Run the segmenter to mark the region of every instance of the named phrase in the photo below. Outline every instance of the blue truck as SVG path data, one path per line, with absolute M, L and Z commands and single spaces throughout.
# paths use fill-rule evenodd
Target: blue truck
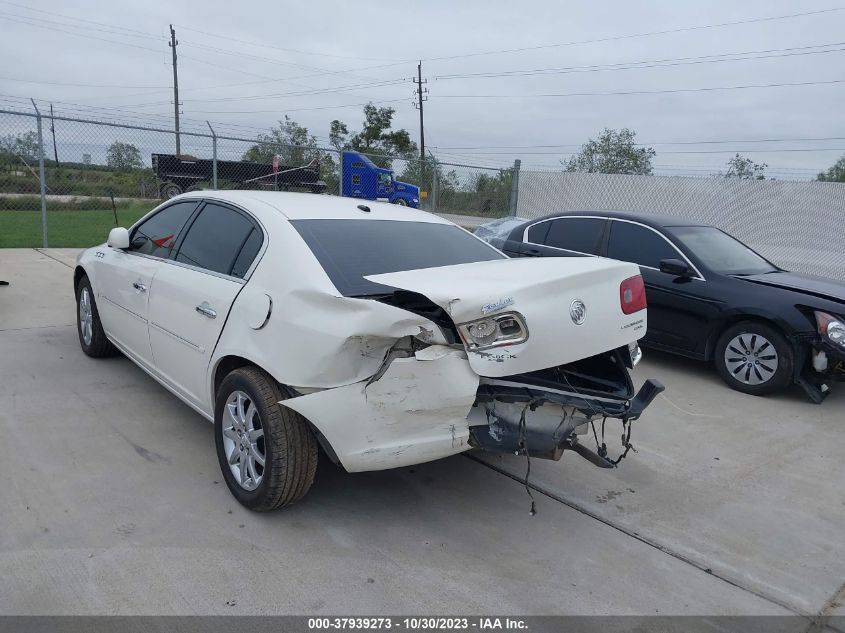
M 420 190 L 418 186 L 400 181 L 396 181 L 392 170 L 376 166 L 367 156 L 354 152 L 343 152 L 342 183 L 341 191 L 343 196 L 386 201 L 403 206 L 418 208 L 420 200 Z

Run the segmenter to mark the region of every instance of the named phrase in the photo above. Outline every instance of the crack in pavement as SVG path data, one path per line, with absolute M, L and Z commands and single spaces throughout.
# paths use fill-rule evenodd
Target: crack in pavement
M 74 266 L 62 260 L 57 257 L 45 252 L 45 249 L 41 248 L 34 248 L 33 250 L 69 268 L 74 269 Z
M 619 525 L 584 506 L 531 482 L 526 483 L 525 479 L 472 455 L 463 452 L 464 456 L 494 471 L 530 488 L 535 491 L 628 536 L 728 584 L 785 609 L 808 620 L 808 631 L 818 624 L 819 618 L 824 617 L 824 609 L 818 614 L 806 613 L 782 601 L 778 598 L 744 585 L 737 581 L 716 572 L 702 564 L 644 535 L 623 526 Z M 845 586 L 828 601 L 825 608 L 832 608 L 836 603 L 836 598 L 845 591 Z

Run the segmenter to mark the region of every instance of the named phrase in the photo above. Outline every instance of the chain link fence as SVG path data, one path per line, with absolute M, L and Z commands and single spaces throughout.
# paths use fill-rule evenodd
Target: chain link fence
M 496 168 L 442 161 L 432 155 L 425 160 L 374 153 L 269 142 L 264 134 L 257 139 L 218 134 L 209 123 L 208 130 L 175 130 L 48 115 L 34 111 L 0 110 L 0 246 L 50 245 L 50 224 L 60 229 L 52 245 L 81 245 L 84 220 L 92 223 L 98 235 L 117 223 L 130 224 L 160 201 L 186 191 L 202 189 L 260 189 L 305 191 L 408 204 L 428 211 L 493 219 L 513 215 L 529 218 L 565 210 L 626 210 L 690 218 L 725 229 L 785 268 L 845 279 L 845 184 L 831 183 L 591 174 L 522 170 L 518 159 L 512 167 Z
M 529 219 L 561 211 L 618 210 L 674 216 L 716 226 L 735 236 L 775 263 L 787 269 L 845 280 L 845 184 L 812 181 L 752 180 L 713 177 L 703 178 L 522 171 L 520 181 L 517 215 Z
M 205 189 L 253 189 L 307 191 L 405 204 L 429 211 L 497 218 L 514 212 L 514 170 L 442 162 L 433 157 L 424 160 L 367 152 L 269 142 L 265 134 L 256 139 L 218 134 L 210 123 L 207 131 L 168 129 L 50 115 L 35 111 L 0 110 L 0 246 L 33 245 L 32 226 L 39 220 L 43 247 L 49 245 L 49 224 L 71 225 L 75 218 L 81 223 L 84 215 L 58 214 L 65 211 L 90 212 L 98 227 L 119 222 L 130 223 L 160 202 L 183 192 Z M 12 239 L 2 237 L 13 232 L 13 219 L 29 227 L 27 237 Z M 75 240 L 62 239 L 52 245 L 78 245 Z M 14 219 L 10 211 L 20 212 Z

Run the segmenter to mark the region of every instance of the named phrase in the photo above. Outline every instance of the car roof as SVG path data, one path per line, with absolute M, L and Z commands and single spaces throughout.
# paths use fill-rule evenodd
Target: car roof
M 201 190 L 182 194 L 172 200 L 197 199 L 215 200 L 239 205 L 260 216 L 265 213 L 277 212 L 290 220 L 313 219 L 341 219 L 388 220 L 448 224 L 452 223 L 434 214 L 409 207 L 363 199 L 320 194 L 271 191 L 237 190 Z M 361 206 L 367 207 L 369 211 L 361 210 Z
M 529 223 L 535 223 L 546 219 L 569 216 L 595 216 L 605 218 L 614 218 L 634 221 L 657 228 L 684 226 L 707 226 L 706 223 L 681 216 L 675 216 L 653 213 L 610 210 L 584 210 L 580 211 L 567 211 L 555 213 L 529 221 Z

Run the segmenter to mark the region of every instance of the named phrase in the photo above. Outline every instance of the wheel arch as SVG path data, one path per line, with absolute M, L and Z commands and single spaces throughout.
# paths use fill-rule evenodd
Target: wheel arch
M 234 370 L 244 367 L 255 367 L 266 373 L 285 392 L 291 395 L 294 393 L 290 387 L 278 381 L 272 373 L 255 361 L 239 355 L 230 354 L 222 356 L 217 360 L 211 373 L 212 405 L 212 414 L 213 416 L 219 388 L 226 376 Z M 320 446 L 333 463 L 341 464 L 334 449 L 318 427 L 311 421 L 304 418 L 314 433 Z
M 74 270 L 74 275 L 73 284 L 75 295 L 82 277 L 88 276 L 87 272 L 81 265 L 77 265 Z
M 780 332 L 795 348 L 795 344 L 790 332 L 790 328 L 782 320 L 767 314 L 750 313 L 736 313 L 723 320 L 715 327 L 713 327 L 705 343 L 704 360 L 711 361 L 717 344 L 720 338 L 725 331 L 738 323 L 747 321 L 759 323 L 773 328 Z

